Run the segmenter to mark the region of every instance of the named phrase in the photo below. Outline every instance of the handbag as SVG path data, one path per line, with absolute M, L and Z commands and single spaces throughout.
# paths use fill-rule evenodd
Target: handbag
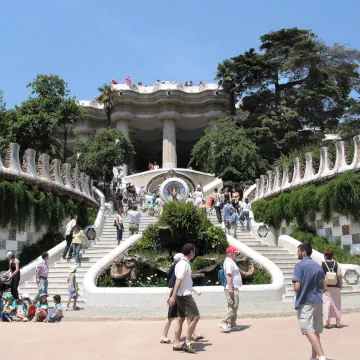
M 327 285 L 334 286 L 336 286 L 338 281 L 337 275 L 338 274 L 334 272 L 334 267 L 335 269 L 336 262 L 334 262 L 334 266 L 330 271 L 330 269 L 326 261 L 324 261 L 324 263 L 328 270 L 328 272 L 326 272 L 325 278 Z

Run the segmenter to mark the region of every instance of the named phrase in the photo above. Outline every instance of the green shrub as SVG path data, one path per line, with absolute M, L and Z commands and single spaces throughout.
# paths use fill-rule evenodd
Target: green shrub
M 201 256 L 196 256 L 192 262 L 192 267 L 193 271 L 197 271 L 201 269 L 206 267 L 207 266 L 207 262 L 205 258 Z
M 279 228 L 282 220 L 292 221 L 296 220 L 299 227 L 304 225 L 306 215 L 310 212 L 314 212 L 319 211 L 325 221 L 330 221 L 333 213 L 336 212 L 345 215 L 350 215 L 356 220 L 360 219 L 360 174 L 347 171 L 325 184 L 313 185 L 308 185 L 297 188 L 287 193 L 283 193 L 271 199 L 261 199 L 252 204 L 252 208 L 256 222 L 263 222 L 274 227 Z
M 297 231 L 289 235 L 302 243 L 310 243 L 313 249 L 318 251 L 322 253 L 327 250 L 332 250 L 334 254 L 334 259 L 340 263 L 349 264 L 355 264 L 360 265 L 360 257 L 345 253 L 341 246 L 334 243 L 329 243 L 327 239 L 310 232 Z
M 103 275 L 99 277 L 97 284 L 98 287 L 114 287 L 115 285 L 115 283 L 111 276 L 106 274 L 103 274 Z
M 257 285 L 266 284 L 271 284 L 272 280 L 271 274 L 264 268 L 257 266 L 256 265 L 254 275 L 250 283 L 247 284 Z
M 131 253 L 137 253 L 146 250 L 157 252 L 169 251 L 170 253 L 175 252 L 180 252 L 185 243 L 194 243 L 198 255 L 202 255 L 211 252 L 223 252 L 228 245 L 225 233 L 220 229 L 214 226 L 206 217 L 203 211 L 190 204 L 175 202 L 171 202 L 164 205 L 162 216 L 156 224 L 148 226 L 140 241 L 131 248 Z M 160 225 L 169 228 L 169 236 L 165 239 L 160 239 Z

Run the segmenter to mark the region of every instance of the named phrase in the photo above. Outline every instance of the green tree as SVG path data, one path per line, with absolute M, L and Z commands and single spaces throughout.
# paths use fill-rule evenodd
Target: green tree
M 129 161 L 134 153 L 134 148 L 130 140 L 125 138 L 120 130 L 114 129 L 108 129 L 96 132 L 95 135 L 91 135 L 86 142 L 76 141 L 74 149 L 75 149 L 75 154 L 71 160 L 73 163 L 77 160 L 80 170 L 91 176 L 95 180 L 104 180 L 104 185 L 112 180 L 112 170 L 114 166 L 120 166 Z M 79 158 L 77 159 L 77 154 L 79 154 Z
M 68 136 L 69 126 L 73 125 L 84 117 L 86 110 L 77 102 L 75 98 L 67 98 L 62 100 L 58 107 L 56 112 L 58 120 L 58 126 L 63 128 L 64 141 L 63 146 L 63 162 L 66 163 L 67 157 L 66 158 L 67 148 L 67 142 Z
M 335 127 L 349 105 L 351 91 L 359 88 L 359 68 L 360 52 L 336 44 L 332 47 L 325 45 L 312 31 L 294 28 L 284 29 L 261 36 L 261 44 L 259 53 L 253 48 L 218 65 L 217 77 L 225 86 L 224 88 L 240 101 L 240 110 L 248 115 L 239 122 L 249 136 L 260 147 L 260 152 L 266 159 L 271 160 L 287 153 L 301 144 L 314 142 L 319 140 L 314 135 L 319 131 L 322 135 L 326 131 Z
M 236 125 L 235 120 L 231 117 L 222 117 L 218 120 L 216 128 L 210 125 L 205 131 L 205 135 L 194 145 L 191 155 L 191 162 L 200 170 L 209 173 L 213 173 L 224 181 L 226 186 L 232 186 L 233 184 L 242 188 L 249 183 L 253 183 L 256 177 L 265 171 L 266 167 L 266 163 L 259 154 L 258 148 L 247 136 L 244 130 Z
M 111 121 L 111 117 L 113 106 L 114 92 L 111 87 L 111 85 L 103 84 L 103 86 L 99 87 L 98 90 L 101 93 L 97 99 L 97 101 L 103 104 L 104 106 L 104 110 L 107 118 L 106 125 L 107 130 L 110 126 Z

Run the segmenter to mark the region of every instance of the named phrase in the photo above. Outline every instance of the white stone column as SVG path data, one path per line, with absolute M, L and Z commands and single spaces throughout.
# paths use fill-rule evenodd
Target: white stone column
M 121 119 L 117 121 L 116 128 L 122 132 L 125 138 L 129 139 L 129 121 L 125 119 Z M 121 174 L 124 176 L 127 176 L 128 174 L 128 167 L 127 163 L 126 165 L 124 164 L 122 168 Z
M 176 121 L 172 119 L 163 120 L 163 157 L 162 168 L 177 168 L 176 140 Z

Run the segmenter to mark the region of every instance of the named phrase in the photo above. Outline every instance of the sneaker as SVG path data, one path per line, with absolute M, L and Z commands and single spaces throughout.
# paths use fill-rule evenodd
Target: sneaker
M 27 318 L 25 318 L 21 321 L 24 322 L 28 322 L 30 320 Z
M 221 327 L 224 331 L 226 333 L 230 332 L 230 326 L 227 324 L 223 322 L 222 321 L 219 325 L 219 327 Z
M 327 360 L 329 359 L 325 356 L 322 356 L 318 357 L 318 360 Z
M 13 321 L 17 322 L 21 322 L 23 320 L 19 319 L 21 318 L 15 317 L 14 316 Z

